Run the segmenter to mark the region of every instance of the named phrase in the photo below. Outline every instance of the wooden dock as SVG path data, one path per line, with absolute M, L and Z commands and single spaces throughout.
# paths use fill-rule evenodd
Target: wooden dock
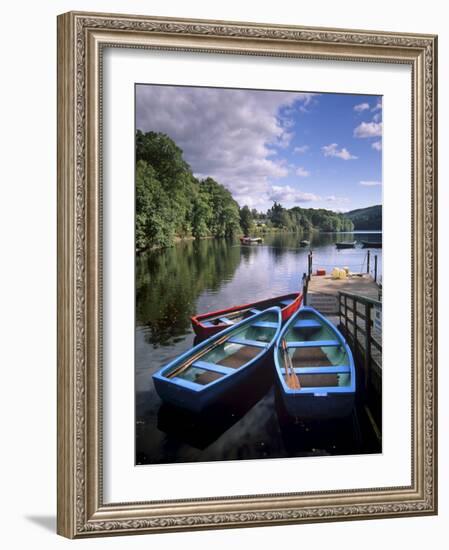
M 346 279 L 334 279 L 329 275 L 320 276 L 312 275 L 307 285 L 306 304 L 316 309 L 333 321 L 333 317 L 339 317 L 339 291 L 346 292 L 375 300 L 379 300 L 379 287 L 370 274 L 352 274 Z

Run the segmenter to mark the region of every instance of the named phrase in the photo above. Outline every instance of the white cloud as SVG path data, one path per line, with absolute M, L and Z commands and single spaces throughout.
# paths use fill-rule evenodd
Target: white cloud
M 229 189 L 240 204 L 248 204 L 255 207 L 263 202 L 271 191 L 272 180 L 288 176 L 288 166 L 276 153 L 276 148 L 286 148 L 294 136 L 287 111 L 291 109 L 296 110 L 302 105 L 309 105 L 315 94 L 210 88 L 144 85 L 138 85 L 136 91 L 136 127 L 143 131 L 165 132 L 183 151 L 184 156 L 197 178 L 212 177 Z
M 332 144 L 328 145 L 322 147 L 322 151 L 325 157 L 335 157 L 340 158 L 344 160 L 348 160 L 357 159 L 358 157 L 353 155 L 345 148 L 338 149 L 338 145 L 336 142 Z
M 312 193 L 303 192 L 288 185 L 282 186 L 275 186 L 277 185 L 271 187 L 271 190 L 269 194 L 269 200 L 284 203 L 312 202 L 321 200 L 321 197 Z
M 294 126 L 295 124 L 295 123 L 294 119 L 289 118 L 285 118 L 280 122 L 282 122 L 282 126 L 285 128 L 290 128 Z
M 377 122 L 381 121 L 382 117 L 380 111 L 379 113 L 375 113 L 373 116 L 373 121 L 376 122 Z
M 378 151 L 381 151 L 382 149 L 382 141 L 376 141 L 371 144 L 371 146 L 372 148 Z
M 370 108 L 369 103 L 365 102 L 363 103 L 361 103 L 354 106 L 354 110 L 359 113 L 369 109 Z
M 308 113 L 309 111 L 308 107 L 316 103 L 315 96 L 317 96 L 321 94 L 313 93 L 303 93 L 302 96 L 302 100 L 298 108 L 300 112 L 304 113 Z
M 290 132 L 283 128 L 283 131 L 276 144 L 280 147 L 285 149 L 289 146 L 291 141 L 294 136 L 294 132 Z
M 306 153 L 309 149 L 310 147 L 307 145 L 301 145 L 303 146 L 299 146 L 295 147 L 293 151 L 296 153 L 301 154 L 302 154 Z
M 363 122 L 354 129 L 354 137 L 363 138 L 378 137 L 382 135 L 382 122 L 377 123 L 375 122 Z
M 371 110 L 371 112 L 378 111 L 376 110 L 381 110 L 382 108 L 382 102 L 380 99 L 376 104 Z
M 305 169 L 306 168 L 300 166 L 300 167 L 297 168 L 295 174 L 301 177 L 308 177 L 310 174 L 310 172 Z
M 382 184 L 382 182 L 380 181 L 359 181 L 360 185 L 365 186 L 381 186 Z

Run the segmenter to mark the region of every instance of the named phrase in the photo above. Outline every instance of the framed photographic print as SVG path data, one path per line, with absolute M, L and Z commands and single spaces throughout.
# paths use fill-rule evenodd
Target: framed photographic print
M 73 538 L 91 536 L 433 514 L 437 512 L 436 415 L 436 36 L 70 12 L 58 18 L 58 533 Z

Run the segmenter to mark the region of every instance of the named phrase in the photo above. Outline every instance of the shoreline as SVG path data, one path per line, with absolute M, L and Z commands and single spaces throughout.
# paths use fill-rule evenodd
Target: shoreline
M 288 231 L 276 228 L 272 228 L 271 230 L 259 231 L 254 231 L 252 234 L 253 237 L 262 237 L 277 234 L 296 234 L 299 236 L 309 235 L 313 233 L 330 234 L 383 234 L 383 230 L 376 230 L 368 229 L 364 230 L 360 229 L 351 231 L 322 231 L 316 227 L 306 231 L 302 230 L 298 231 Z M 136 249 L 135 253 L 137 257 L 147 252 L 170 249 L 174 246 L 183 242 L 187 242 L 196 240 L 200 241 L 205 240 L 212 240 L 233 239 L 235 238 L 240 239 L 244 235 L 238 235 L 231 237 L 216 237 L 211 235 L 198 238 L 190 235 L 184 237 L 176 236 L 173 239 L 173 243 L 169 246 L 155 246 L 142 249 Z

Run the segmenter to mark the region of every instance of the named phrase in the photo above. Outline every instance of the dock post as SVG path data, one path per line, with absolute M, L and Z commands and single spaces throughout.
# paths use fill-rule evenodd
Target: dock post
M 367 255 L 367 274 L 369 274 L 370 270 L 370 251 L 368 248 Z
M 308 279 L 310 280 L 312 273 L 312 260 L 313 254 L 312 250 L 310 250 L 308 256 Z
M 378 262 L 378 258 L 377 253 L 374 257 L 374 279 L 376 283 L 377 281 L 377 276 Z
M 344 298 L 344 308 L 345 314 L 344 312 L 345 318 L 345 324 L 346 338 L 348 338 L 349 331 L 348 328 L 348 310 L 347 299 L 347 295 L 345 295 Z
M 365 390 L 369 389 L 368 388 L 369 382 L 369 377 L 371 365 L 371 307 L 367 302 L 365 305 L 365 368 Z
M 307 305 L 307 298 L 308 282 L 308 278 L 306 274 L 307 273 L 303 273 L 302 282 L 303 301 L 303 305 Z

